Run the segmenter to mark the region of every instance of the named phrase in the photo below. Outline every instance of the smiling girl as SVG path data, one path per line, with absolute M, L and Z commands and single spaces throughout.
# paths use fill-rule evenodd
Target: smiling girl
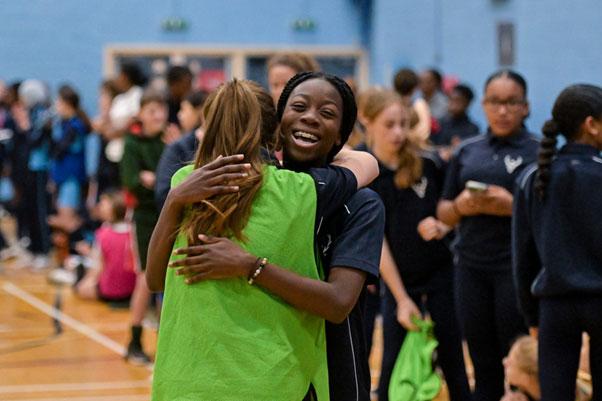
M 323 319 L 299 310 L 253 285 L 274 262 L 302 276 L 319 279 L 323 274 L 316 264 L 314 253 L 314 235 L 322 216 L 328 215 L 354 193 L 358 185 L 366 184 L 377 174 L 376 167 L 359 162 L 374 159 L 366 155 L 337 167 L 301 174 L 266 166 L 260 156 L 261 130 L 261 107 L 249 83 L 235 80 L 225 84 L 210 96 L 204 109 L 205 135 L 194 165 L 179 170 L 172 180 L 174 187 L 169 194 L 151 241 L 147 276 L 152 290 L 165 289 L 165 293 L 153 387 L 153 399 L 284 400 L 329 399 L 324 326 Z M 229 237 L 250 254 L 260 255 L 237 267 L 236 278 L 201 282 L 193 286 L 188 285 L 193 279 L 185 269 L 165 271 L 172 245 L 179 248 L 198 243 L 199 235 L 219 235 Z M 336 92 L 327 96 L 330 123 L 310 132 L 305 128 L 296 140 L 303 146 L 319 146 L 320 142 L 339 142 L 342 122 L 351 120 L 340 96 Z M 307 137 L 309 145 L 299 137 Z M 178 265 L 175 257 L 170 265 Z

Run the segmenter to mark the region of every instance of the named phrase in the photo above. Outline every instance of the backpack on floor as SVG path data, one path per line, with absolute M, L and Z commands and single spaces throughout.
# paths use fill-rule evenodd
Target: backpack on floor
M 433 353 L 438 344 L 433 334 L 433 323 L 429 320 L 414 319 L 414 323 L 418 326 L 419 331 L 408 331 L 396 361 L 392 374 L 389 386 L 389 401 L 431 401 L 439 394 L 442 384 L 440 376 L 433 370 L 432 363 Z

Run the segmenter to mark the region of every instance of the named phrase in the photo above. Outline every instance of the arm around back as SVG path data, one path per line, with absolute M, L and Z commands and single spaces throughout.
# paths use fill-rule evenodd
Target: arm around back
M 335 157 L 332 164 L 350 169 L 349 170 L 356 176 L 358 189 L 369 185 L 379 174 L 379 167 L 376 158 L 367 152 L 343 149 Z

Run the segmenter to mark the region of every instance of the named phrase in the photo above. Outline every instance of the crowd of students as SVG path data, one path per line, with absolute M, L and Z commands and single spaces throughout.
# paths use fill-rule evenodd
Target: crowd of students
M 602 303 L 602 234 L 596 211 L 602 200 L 587 188 L 602 178 L 602 89 L 589 85 L 573 85 L 561 93 L 543 130 L 543 140 L 528 130 L 528 81 L 512 70 L 497 71 L 485 80 L 482 100 L 487 126 L 483 133 L 467 114 L 475 93 L 462 82 L 445 91 L 439 71 L 398 70 L 390 88 L 370 88 L 357 94 L 345 80 L 319 72 L 319 65 L 308 56 L 293 53 L 274 56 L 268 63 L 269 92 L 254 82 L 231 80 L 209 94 L 194 90 L 194 77 L 186 67 L 174 66 L 167 73 L 167 93 L 144 88 L 145 78 L 137 64 L 122 63 L 118 77 L 99 86 L 98 116 L 90 120 L 81 108 L 76 89 L 62 85 L 52 107 L 48 86 L 34 79 L 3 88 L 0 105 L 0 200 L 17 221 L 17 238 L 9 241 L 0 234 L 1 257 L 38 269 L 48 268 L 51 247 L 57 268 L 48 275 L 55 282 L 72 284 L 79 298 L 131 303 L 131 337 L 126 358 L 137 364 L 152 360 L 141 347 L 142 322 L 150 304 L 161 310 L 153 389 L 154 399 L 202 398 L 211 399 L 370 400 L 369 358 L 375 315 L 382 314 L 383 354 L 377 393 L 380 401 L 388 400 L 392 371 L 407 331 L 417 330 L 416 318 L 431 318 L 439 345 L 435 354 L 451 400 L 573 400 L 587 395 L 584 386 L 576 380 L 584 348 L 595 394 L 601 383 Z M 475 381 L 471 390 L 462 343 L 467 345 Z M 562 135 L 567 143 L 557 152 L 557 136 Z

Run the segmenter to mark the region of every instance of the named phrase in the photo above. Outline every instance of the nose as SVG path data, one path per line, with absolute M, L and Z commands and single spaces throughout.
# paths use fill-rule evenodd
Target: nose
M 498 114 L 505 115 L 507 114 L 509 110 L 508 108 L 509 106 L 505 103 L 501 103 L 498 107 L 498 111 L 497 109 Z
M 316 110 L 312 108 L 308 108 L 302 115 L 300 119 L 302 123 L 309 125 L 314 126 L 318 125 L 317 110 Z
M 395 125 L 394 130 L 394 134 L 397 139 L 402 139 L 405 133 L 405 128 L 400 125 Z

